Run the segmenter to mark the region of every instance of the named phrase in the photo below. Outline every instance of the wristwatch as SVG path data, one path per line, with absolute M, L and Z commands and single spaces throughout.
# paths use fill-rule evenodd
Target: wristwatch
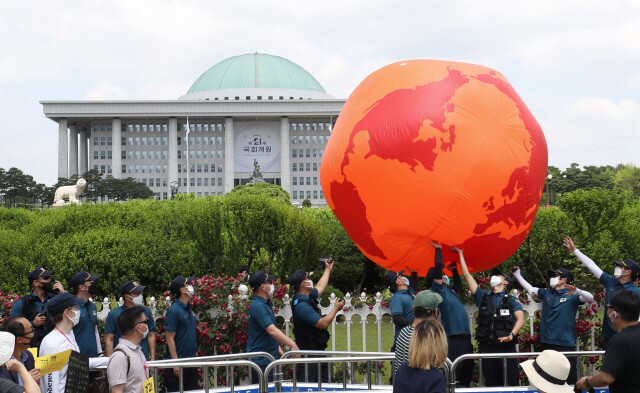
M 513 338 L 515 337 L 515 334 L 512 332 L 511 331 L 509 335 Z
M 587 377 L 585 380 L 585 386 L 589 389 L 593 388 L 592 387 L 589 382 L 589 378 Z

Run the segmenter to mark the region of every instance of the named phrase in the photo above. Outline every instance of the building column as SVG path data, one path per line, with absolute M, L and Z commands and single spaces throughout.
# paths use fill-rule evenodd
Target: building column
M 169 146 L 168 155 L 168 187 L 167 191 L 169 196 L 171 195 L 171 183 L 178 180 L 178 172 L 177 167 L 178 163 L 177 154 L 177 118 L 170 116 L 168 124 L 168 137 L 169 141 L 168 146 Z
M 79 160 L 79 174 L 82 175 L 88 171 L 88 151 L 87 147 L 88 139 L 88 133 L 85 127 L 80 131 L 80 135 L 79 139 L 80 143 L 79 154 L 80 155 Z
M 67 119 L 58 119 L 59 130 L 58 153 L 58 177 L 67 178 L 69 177 L 68 166 L 68 142 Z
M 224 171 L 224 194 L 229 193 L 234 187 L 234 179 L 235 175 L 234 162 L 234 143 L 233 120 L 232 116 L 225 119 L 225 148 Z
M 281 183 L 281 187 L 287 192 L 291 193 L 290 155 L 289 132 L 289 125 L 288 118 L 284 115 L 281 119 L 281 164 L 280 169 Z
M 122 164 L 121 153 L 122 149 L 121 144 L 121 122 L 120 118 L 114 118 L 112 121 L 112 176 L 115 178 L 122 179 L 122 170 L 121 168 Z
M 69 176 L 78 175 L 78 132 L 76 124 L 69 126 Z

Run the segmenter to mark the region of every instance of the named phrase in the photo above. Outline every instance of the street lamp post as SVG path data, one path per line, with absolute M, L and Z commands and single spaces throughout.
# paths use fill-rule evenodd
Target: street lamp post
M 549 208 L 550 207 L 549 198 L 549 180 L 551 180 L 553 176 L 549 173 L 548 173 L 545 179 L 546 191 L 546 201 L 545 208 Z

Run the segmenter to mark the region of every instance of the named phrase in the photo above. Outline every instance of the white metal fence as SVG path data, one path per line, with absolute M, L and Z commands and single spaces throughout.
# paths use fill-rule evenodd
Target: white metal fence
M 382 304 L 382 294 L 376 293 L 375 304 L 370 306 L 366 304 L 367 296 L 363 291 L 359 298 L 361 307 L 354 307 L 354 299 L 348 292 L 345 297 L 345 305 L 343 310 L 338 312 L 338 315 L 343 317 L 347 332 L 347 350 L 351 352 L 351 337 L 352 325 L 360 323 L 362 332 L 362 351 L 367 351 L 367 331 L 366 326 L 369 322 L 366 318 L 372 314 L 375 318 L 375 323 L 377 327 L 377 348 L 368 349 L 382 352 L 382 327 L 384 323 L 391 324 L 390 318 L 386 322 L 383 318 L 384 314 L 390 316 L 390 310 L 388 306 Z M 528 304 L 522 304 L 528 319 L 530 332 L 534 332 L 535 311 L 542 311 L 542 304 L 534 301 L 531 294 L 527 294 L 529 300 Z M 275 316 L 284 318 L 285 332 L 289 336 L 292 320 L 292 310 L 289 296 L 285 295 L 284 304 Z M 464 307 L 467 312 L 469 324 L 472 332 L 475 315 L 479 308 L 474 304 L 465 304 Z M 158 309 L 158 302 L 155 297 L 151 297 L 148 305 L 152 312 L 154 319 L 160 319 L 162 311 Z M 106 297 L 102 303 L 102 310 L 97 313 L 100 320 L 105 320 L 110 310 L 110 302 Z M 333 309 L 337 297 L 332 293 L 330 297 L 330 303 L 328 307 L 321 307 L 321 311 L 324 316 Z M 584 350 L 595 350 L 595 328 L 592 323 L 591 332 L 591 348 L 584 348 Z M 247 296 L 248 290 L 243 284 L 239 289 L 240 296 Z M 331 336 L 331 350 L 336 351 L 335 335 Z M 218 309 L 214 309 L 209 312 L 214 315 L 218 314 Z M 332 331 L 335 331 L 336 319 L 332 323 Z M 232 296 L 229 294 L 229 308 L 232 304 Z M 171 301 L 168 296 L 164 302 L 169 305 Z M 121 297 L 118 302 L 120 306 L 125 302 Z M 575 349 L 581 350 L 578 341 Z M 359 316 L 359 322 L 353 317 Z M 529 350 L 533 351 L 533 347 Z

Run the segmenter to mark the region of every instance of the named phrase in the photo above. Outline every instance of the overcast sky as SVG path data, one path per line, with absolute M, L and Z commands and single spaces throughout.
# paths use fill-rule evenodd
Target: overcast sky
M 452 60 L 486 65 L 503 73 L 519 93 L 545 131 L 549 152 L 549 164 L 564 168 L 575 162 L 584 165 L 602 165 L 632 162 L 640 165 L 640 1 L 389 1 L 159 1 L 21 1 L 3 2 L 0 6 L 0 168 L 17 167 L 50 186 L 57 178 L 57 124 L 45 118 L 39 100 L 144 99 L 177 99 L 208 67 L 237 54 L 258 52 L 282 56 L 307 69 L 333 96 L 346 99 L 357 84 L 373 71 L 395 61 L 420 58 Z

